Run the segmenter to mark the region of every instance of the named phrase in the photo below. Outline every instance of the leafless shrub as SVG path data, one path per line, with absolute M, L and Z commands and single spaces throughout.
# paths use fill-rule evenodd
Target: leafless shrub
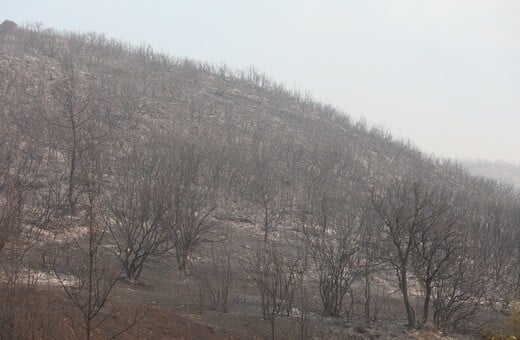
M 233 285 L 235 280 L 232 268 L 231 258 L 230 254 L 225 252 L 223 258 L 218 257 L 212 252 L 210 263 L 202 265 L 202 264 L 197 266 L 194 272 L 194 276 L 197 282 L 199 293 L 199 299 L 202 311 L 207 305 L 210 310 L 215 310 L 227 313 L 230 308 L 230 302 Z
M 302 259 L 300 255 L 295 255 L 290 253 L 290 248 L 287 252 L 283 252 L 271 243 L 265 244 L 255 252 L 255 258 L 250 264 L 248 271 L 259 293 L 262 305 L 262 314 L 263 318 L 270 321 L 272 340 L 276 336 L 275 317 L 283 315 L 290 315 L 295 302 L 296 294 L 299 287 L 299 282 L 298 275 L 302 270 Z

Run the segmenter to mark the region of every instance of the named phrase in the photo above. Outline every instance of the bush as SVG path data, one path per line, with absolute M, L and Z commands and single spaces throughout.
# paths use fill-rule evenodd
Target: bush
M 5 32 L 9 33 L 12 32 L 18 27 L 16 23 L 12 21 L 8 20 L 4 20 L 0 25 L 0 32 Z
M 511 303 L 511 313 L 504 323 L 501 330 L 481 330 L 480 333 L 483 339 L 490 340 L 511 340 L 520 339 L 520 301 L 515 301 Z

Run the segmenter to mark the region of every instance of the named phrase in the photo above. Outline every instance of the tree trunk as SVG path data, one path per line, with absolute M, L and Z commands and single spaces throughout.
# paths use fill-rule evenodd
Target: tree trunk
M 371 284 L 370 273 L 366 269 L 365 276 L 365 307 L 364 305 L 366 320 L 369 325 L 371 322 L 371 311 L 370 307 L 371 297 Z
M 425 299 L 423 309 L 423 314 L 421 326 L 423 326 L 427 323 L 429 316 L 429 309 L 431 298 L 432 289 L 430 281 L 427 281 L 425 286 Z
M 274 340 L 275 340 L 275 317 L 273 313 L 270 317 L 271 331 L 271 339 Z
M 416 323 L 415 312 L 412 306 L 411 305 L 408 294 L 407 279 L 407 271 L 405 270 L 400 270 L 399 277 L 399 284 L 403 297 L 403 301 L 405 306 L 406 314 L 407 312 L 408 326 L 411 327 L 416 327 Z
M 182 253 L 181 254 L 177 254 L 177 261 L 179 270 L 183 273 L 188 273 L 188 265 L 190 260 L 190 256 L 188 254 Z
M 76 126 L 72 112 L 70 116 L 72 132 L 72 145 L 70 167 L 69 171 L 68 196 L 69 211 L 73 216 L 75 213 L 75 204 L 76 202 L 74 197 L 76 174 L 77 152 L 78 145 L 77 140 L 77 135 Z
M 133 265 L 129 265 L 126 269 L 126 279 L 131 283 L 136 283 L 137 281 L 136 269 Z
M 264 244 L 267 244 L 268 240 L 269 228 L 269 209 L 267 204 L 264 199 Z

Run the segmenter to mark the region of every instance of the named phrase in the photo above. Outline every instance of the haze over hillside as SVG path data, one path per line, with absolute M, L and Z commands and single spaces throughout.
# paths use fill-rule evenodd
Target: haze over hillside
M 457 163 L 424 153 L 411 143 L 392 136 L 389 132 L 353 118 L 303 92 L 291 90 L 252 68 L 242 71 L 160 53 L 145 45 L 136 46 L 95 33 L 61 32 L 35 24 L 21 27 L 6 21 L 0 25 L 0 294 L 0 338 L 73 339 L 113 338 L 276 339 L 469 338 L 513 334 L 517 328 L 517 297 L 520 292 L 520 193 L 494 180 L 472 175 Z
M 509 163 L 502 161 L 497 161 L 493 162 L 481 160 L 475 160 L 473 161 L 464 161 L 463 164 L 468 170 L 472 174 L 496 179 L 505 183 L 509 183 L 515 186 L 520 190 L 520 164 L 515 164 Z

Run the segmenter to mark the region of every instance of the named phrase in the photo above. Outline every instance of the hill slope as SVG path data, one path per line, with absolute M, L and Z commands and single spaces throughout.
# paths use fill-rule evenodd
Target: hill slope
M 200 327 L 206 324 L 222 337 L 270 336 L 321 338 L 340 338 L 349 335 L 364 338 L 385 334 L 416 336 L 401 326 L 405 319 L 412 327 L 428 325 L 448 331 L 475 330 L 475 326 L 496 316 L 496 310 L 509 308 L 513 295 L 520 290 L 519 194 L 492 180 L 471 176 L 456 164 L 424 155 L 409 143 L 394 140 L 389 133 L 357 123 L 331 107 L 290 91 L 253 70 L 240 72 L 154 53 L 148 46 L 135 47 L 95 34 L 58 33 L 36 27 L 18 28 L 9 24 L 0 26 L 0 166 L 0 210 L 12 219 L 0 220 L 2 248 L 8 259 L 2 268 L 53 272 L 65 293 L 60 296 L 74 306 L 84 306 L 88 273 L 97 272 L 110 301 L 133 309 L 138 302 L 157 310 L 163 320 L 167 311 L 187 315 Z M 121 269 L 122 281 L 110 269 L 96 271 L 93 263 Z M 376 321 L 382 332 L 359 326 Z M 6 289 L 20 290 L 20 281 L 16 279 Z M 104 312 L 108 305 L 97 306 Z

